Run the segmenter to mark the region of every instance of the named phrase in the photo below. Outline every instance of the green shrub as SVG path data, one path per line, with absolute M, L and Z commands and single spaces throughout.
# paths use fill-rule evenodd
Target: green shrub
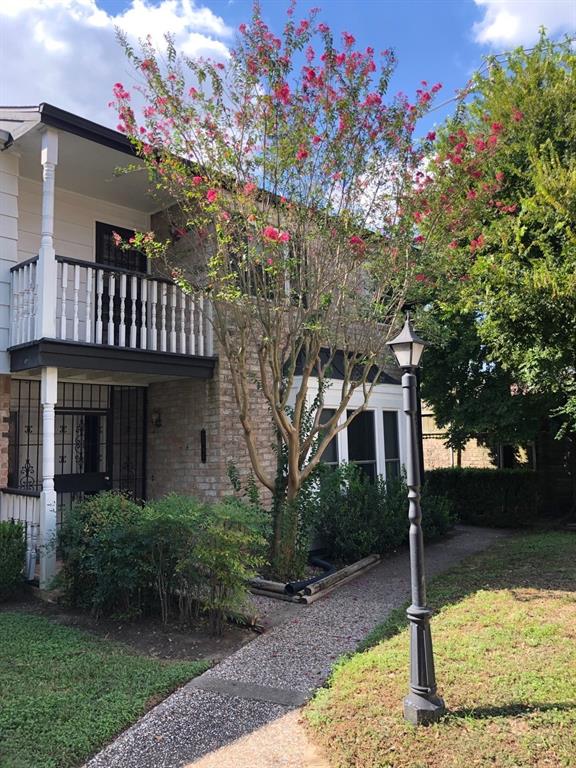
M 4 599 L 10 595 L 22 581 L 22 574 L 26 549 L 24 533 L 24 526 L 18 522 L 10 522 L 2 521 L 0 525 L 0 599 Z
M 382 554 L 395 550 L 407 539 L 409 525 L 408 516 L 407 487 L 404 478 L 385 480 L 380 476 L 373 484 L 358 467 L 352 464 L 344 464 L 337 467 L 325 467 L 319 474 L 315 492 L 310 502 L 314 508 L 313 516 L 319 538 L 328 551 L 328 556 L 334 560 L 349 563 L 373 553 Z M 430 494 L 425 490 L 422 499 L 423 518 L 422 525 L 425 537 L 430 540 L 443 536 L 455 524 L 450 502 Z
M 107 614 L 130 616 L 145 612 L 160 615 L 165 623 L 174 614 L 183 622 L 206 615 L 214 632 L 221 631 L 225 618 L 241 611 L 247 592 L 247 582 L 264 562 L 266 516 L 253 505 L 233 499 L 214 504 L 204 504 L 192 498 L 172 495 L 140 507 L 121 494 L 106 492 L 87 499 L 73 507 L 62 526 L 61 541 L 64 565 L 62 579 L 70 603 L 91 609 L 96 615 Z
M 354 464 L 345 464 L 338 467 L 323 467 L 318 477 L 317 492 L 311 496 L 310 503 L 315 507 L 313 517 L 318 536 L 327 550 L 330 558 L 343 562 L 352 562 L 376 551 L 375 532 L 378 513 L 377 490 Z
M 238 614 L 244 606 L 247 594 L 247 583 L 264 563 L 264 554 L 267 544 L 266 536 L 267 516 L 254 506 L 235 499 L 230 499 L 214 504 L 203 504 L 192 498 L 170 495 L 159 501 L 149 503 L 145 508 L 146 530 L 151 556 L 151 569 L 162 616 L 165 621 L 172 605 L 176 604 L 181 621 L 196 618 L 200 612 L 206 613 L 213 633 L 219 633 L 226 618 Z
M 128 616 L 140 613 L 145 603 L 144 593 L 149 581 L 142 537 L 140 532 L 142 509 L 134 502 L 118 492 L 104 492 L 90 497 L 73 505 L 64 518 L 60 536 L 63 564 L 61 578 L 69 601 L 72 605 L 90 609 L 95 615 L 112 614 Z
M 426 474 L 426 490 L 432 495 L 450 500 L 457 519 L 464 523 L 497 527 L 517 527 L 532 522 L 537 514 L 538 505 L 537 490 L 537 474 L 531 470 L 517 469 L 501 469 L 450 468 L 430 470 Z

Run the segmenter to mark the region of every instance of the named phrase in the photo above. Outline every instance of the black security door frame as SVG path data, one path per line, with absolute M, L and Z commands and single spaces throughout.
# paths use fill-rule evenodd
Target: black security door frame
M 65 416 L 76 416 L 85 420 L 82 429 L 82 446 L 76 446 L 84 452 L 83 468 L 90 471 L 65 475 L 57 470 L 64 465 L 58 463 L 59 457 L 75 450 L 74 441 L 77 435 L 60 433 L 55 436 L 56 467 L 55 480 L 57 486 L 68 483 L 68 487 L 58 489 L 60 495 L 59 506 L 64 505 L 64 494 L 72 496 L 84 493 L 93 493 L 108 487 L 128 491 L 137 499 L 146 499 L 146 464 L 147 432 L 146 427 L 147 389 L 139 386 L 92 384 L 76 382 L 61 382 L 56 413 Z M 41 489 L 41 450 L 43 441 L 39 381 L 14 379 L 10 413 L 9 480 L 8 484 L 10 489 L 38 493 Z M 90 439 L 90 432 L 98 428 L 96 419 L 106 419 L 106 442 L 101 446 L 106 452 L 105 466 L 101 472 L 94 441 Z

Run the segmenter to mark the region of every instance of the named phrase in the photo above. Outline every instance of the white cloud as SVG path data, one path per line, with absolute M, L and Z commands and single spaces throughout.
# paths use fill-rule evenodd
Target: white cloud
M 127 9 L 112 15 L 99 8 L 96 0 L 0 0 L 0 49 L 2 53 L 2 77 L 0 81 L 0 105 L 34 105 L 44 101 L 113 127 L 117 122 L 115 114 L 107 106 L 112 97 L 112 85 L 119 80 L 130 86 L 132 82 L 131 68 L 115 38 L 115 27 L 120 27 L 135 41 L 150 35 L 155 45 L 162 45 L 166 32 L 174 34 L 177 47 L 189 55 L 196 53 L 220 58 L 228 56 L 228 46 L 232 32 L 222 18 L 193 0 L 133 0 Z
M 576 31 L 576 0 L 475 0 L 476 5 L 480 6 L 484 13 L 483 19 L 473 25 L 473 32 L 476 42 L 496 46 L 513 46 L 532 43 L 537 39 L 540 26 L 544 26 L 551 35 Z

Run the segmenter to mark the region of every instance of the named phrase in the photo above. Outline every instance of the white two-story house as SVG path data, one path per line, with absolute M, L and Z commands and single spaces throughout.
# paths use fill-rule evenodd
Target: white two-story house
M 173 282 L 155 273 L 141 253 L 121 250 L 115 244 L 114 232 L 129 239 L 131 232 L 153 230 L 159 203 L 148 194 L 147 173 L 117 174 L 116 170 L 136 161 L 130 143 L 123 134 L 44 103 L 33 107 L 1 107 L 0 116 L 0 519 L 21 519 L 27 524 L 31 574 L 39 555 L 41 585 L 47 584 L 55 571 L 55 542 L 59 523 L 73 499 L 105 489 L 120 489 L 142 500 L 174 491 L 211 499 L 231 491 L 226 469 L 232 461 L 244 475 L 250 466 L 225 365 L 220 366 L 212 336 L 209 302 L 184 294 Z M 397 428 L 402 394 L 392 377 L 379 384 L 367 410 L 334 440 L 326 460 L 359 462 L 370 475 L 398 472 L 404 456 L 403 432 Z M 263 407 L 262 445 L 273 444 L 272 425 Z M 337 404 L 337 389 L 326 395 L 326 408 Z M 271 467 L 276 460 L 270 447 Z

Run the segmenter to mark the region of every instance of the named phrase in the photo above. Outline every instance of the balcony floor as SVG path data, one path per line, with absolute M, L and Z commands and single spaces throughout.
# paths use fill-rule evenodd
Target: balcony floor
M 136 349 L 98 344 L 92 344 L 52 339 L 41 339 L 9 348 L 11 369 L 13 373 L 28 371 L 29 372 L 49 366 L 76 371 L 94 371 L 118 374 L 136 374 L 148 377 L 171 378 L 194 378 L 207 379 L 212 378 L 216 361 L 215 357 L 200 356 Z

